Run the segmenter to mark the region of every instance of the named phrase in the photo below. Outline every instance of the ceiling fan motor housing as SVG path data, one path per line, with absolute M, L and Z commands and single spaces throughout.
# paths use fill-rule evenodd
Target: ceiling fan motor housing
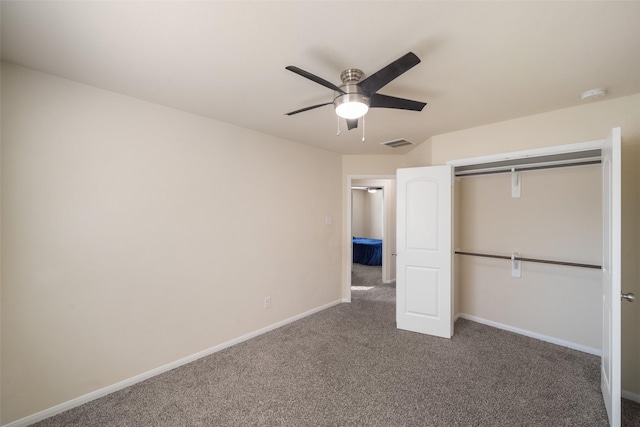
M 338 92 L 334 92 L 335 95 L 334 100 L 334 106 L 337 110 L 341 105 L 349 103 L 358 103 L 365 104 L 368 109 L 370 102 L 369 96 L 367 96 L 358 84 L 364 74 L 360 69 L 347 69 L 341 73 L 340 79 L 344 82 L 340 87 L 345 93 Z
M 334 99 L 334 106 L 337 107 L 342 104 L 350 102 L 360 102 L 365 104 L 369 107 L 369 97 L 365 95 L 358 85 L 345 85 L 340 87 L 347 93 L 343 94 L 337 92 L 335 93 L 336 97 Z
M 342 82 L 346 84 L 347 83 L 353 82 L 354 83 L 358 83 L 364 75 L 363 71 L 362 71 L 358 69 L 347 69 L 342 72 L 340 76 Z

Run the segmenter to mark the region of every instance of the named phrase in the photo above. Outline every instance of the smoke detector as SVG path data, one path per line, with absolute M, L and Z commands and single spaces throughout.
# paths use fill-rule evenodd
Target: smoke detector
M 605 96 L 606 94 L 606 90 L 601 88 L 596 88 L 598 89 L 592 89 L 584 92 L 581 96 L 581 100 L 584 101 L 588 101 L 600 98 Z

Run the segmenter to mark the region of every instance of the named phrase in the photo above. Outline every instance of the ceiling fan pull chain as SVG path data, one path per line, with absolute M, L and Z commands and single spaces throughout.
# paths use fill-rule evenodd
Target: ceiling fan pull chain
M 340 134 L 340 118 L 341 117 L 337 116 L 337 136 L 341 135 Z
M 362 143 L 366 142 L 365 141 L 365 116 L 362 116 L 362 131 L 363 129 Z

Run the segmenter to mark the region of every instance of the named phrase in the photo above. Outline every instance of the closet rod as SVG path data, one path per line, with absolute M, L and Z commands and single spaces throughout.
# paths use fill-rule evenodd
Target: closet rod
M 599 265 L 566 262 L 561 261 L 545 260 L 529 258 L 505 256 L 488 254 L 484 254 L 468 252 L 460 251 L 456 251 L 453 253 L 460 255 L 465 255 L 483 257 L 502 259 L 519 261 L 532 262 L 551 264 L 557 265 L 570 266 L 598 269 L 603 268 Z
M 589 160 L 580 162 L 546 165 L 534 166 L 526 167 L 519 167 L 516 165 L 513 166 L 516 172 L 528 171 L 566 167 L 590 165 L 597 164 L 601 164 L 601 160 Z M 457 177 L 465 177 L 470 176 L 494 174 L 507 173 L 512 173 L 512 166 L 507 169 L 491 170 L 484 171 L 480 170 L 471 170 L 467 173 L 464 171 L 456 172 L 455 175 Z

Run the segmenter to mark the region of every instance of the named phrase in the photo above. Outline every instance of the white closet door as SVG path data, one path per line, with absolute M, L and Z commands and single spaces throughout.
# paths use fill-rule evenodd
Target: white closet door
M 452 308 L 452 167 L 447 165 L 431 167 L 399 169 L 397 175 L 397 241 L 396 319 L 398 328 L 421 333 L 450 338 L 453 333 Z
M 614 128 L 602 147 L 603 183 L 603 261 L 602 265 L 603 279 L 602 291 L 603 295 L 603 337 L 601 367 L 601 387 L 611 427 L 619 427 L 621 420 L 621 132 L 620 128 Z

